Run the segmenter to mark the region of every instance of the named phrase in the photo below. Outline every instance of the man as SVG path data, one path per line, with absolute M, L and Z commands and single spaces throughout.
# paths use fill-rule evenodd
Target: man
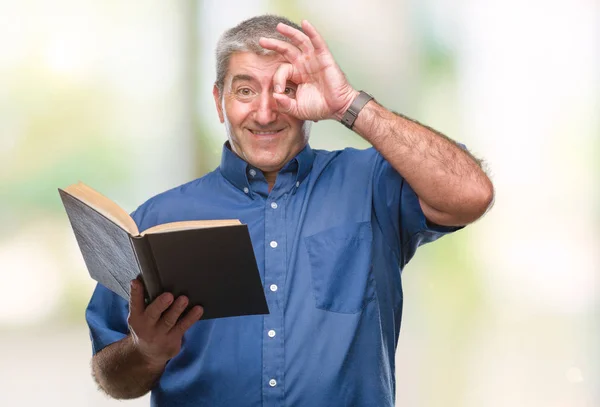
M 133 217 L 141 230 L 160 223 L 196 219 L 238 218 L 248 225 L 271 314 L 201 321 L 202 308 L 196 307 L 178 321 L 188 299 L 165 293 L 145 307 L 142 284 L 134 280 L 129 304 L 98 284 L 86 313 L 94 349 L 93 373 L 101 388 L 114 398 L 134 398 L 151 391 L 154 406 L 394 406 L 394 356 L 400 328 L 402 305 L 401 271 L 419 246 L 480 218 L 493 200 L 493 186 L 475 159 L 449 139 L 428 128 L 392 112 L 351 87 L 316 29 L 305 20 L 300 27 L 281 17 L 261 16 L 246 21 L 222 35 L 217 48 L 217 77 L 213 93 L 219 117 L 229 138 L 223 149 L 221 167 L 203 177 L 152 198 L 134 212 Z M 369 150 L 318 151 L 308 147 L 310 122 L 329 119 L 342 121 L 374 146 Z

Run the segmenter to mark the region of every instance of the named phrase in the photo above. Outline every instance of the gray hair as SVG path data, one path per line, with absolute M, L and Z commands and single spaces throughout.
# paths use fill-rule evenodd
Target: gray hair
M 293 27 L 303 32 L 302 28 L 288 19 L 280 16 L 266 14 L 248 19 L 243 21 L 236 26 L 225 31 L 221 36 L 217 44 L 216 53 L 216 69 L 217 77 L 215 83 L 222 97 L 225 78 L 228 68 L 231 55 L 236 52 L 253 52 L 259 55 L 268 55 L 275 52 L 262 48 L 259 44 L 259 38 L 264 37 L 275 38 L 283 41 L 290 42 L 288 38 L 279 33 L 276 28 L 279 22 Z

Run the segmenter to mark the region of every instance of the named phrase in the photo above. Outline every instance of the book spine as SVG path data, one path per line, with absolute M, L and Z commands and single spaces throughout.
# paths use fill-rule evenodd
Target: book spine
M 130 240 L 135 253 L 136 257 L 141 273 L 146 293 L 146 299 L 149 304 L 151 302 L 163 292 L 162 286 L 153 254 L 147 238 L 146 236 L 132 236 Z

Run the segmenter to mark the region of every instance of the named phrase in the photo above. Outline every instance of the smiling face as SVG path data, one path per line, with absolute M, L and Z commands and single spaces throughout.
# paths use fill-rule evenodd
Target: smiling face
M 300 152 L 308 142 L 309 124 L 292 116 L 279 112 L 277 103 L 273 97 L 273 77 L 277 69 L 285 60 L 281 55 L 258 55 L 252 52 L 236 52 L 231 55 L 223 89 L 223 95 L 220 95 L 216 84 L 213 90 L 213 94 L 221 123 L 225 124 L 232 150 L 247 162 L 266 173 L 275 173 Z M 290 97 L 295 97 L 296 85 L 289 82 L 285 91 Z

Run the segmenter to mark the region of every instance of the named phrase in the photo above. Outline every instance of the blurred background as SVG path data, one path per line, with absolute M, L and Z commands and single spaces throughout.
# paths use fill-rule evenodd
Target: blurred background
M 129 212 L 151 196 L 200 176 L 217 166 L 225 136 L 214 109 L 211 90 L 215 76 L 214 49 L 219 34 L 247 17 L 268 12 L 285 15 L 297 22 L 306 17 L 319 29 L 354 88 L 368 90 L 384 105 L 428 125 L 467 145 L 474 154 L 485 159 L 498 193 L 493 211 L 466 229 L 421 249 L 404 271 L 405 309 L 397 356 L 397 405 L 427 407 L 525 406 L 530 407 L 600 407 L 600 73 L 600 4 L 594 0 L 489 0 L 471 1 L 425 0 L 182 1 L 0 0 L 0 270 L 3 289 L 0 298 L 0 406 L 114 406 L 119 404 L 98 391 L 90 376 L 91 348 L 83 313 L 93 288 L 56 189 L 81 180 L 111 198 Z M 311 145 L 315 148 L 367 147 L 367 143 L 338 123 L 320 122 L 313 126 Z M 119 405 L 146 406 L 147 397 Z

